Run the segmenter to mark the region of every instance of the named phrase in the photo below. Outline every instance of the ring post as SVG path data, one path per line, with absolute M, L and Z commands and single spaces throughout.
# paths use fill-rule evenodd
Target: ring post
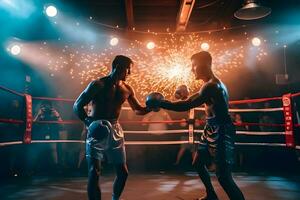
M 188 123 L 189 121 L 188 127 L 189 139 L 189 143 L 192 144 L 194 143 L 194 123 L 195 119 L 194 121 L 195 115 L 195 109 L 190 109 L 189 114 L 189 118 Z
M 25 131 L 23 139 L 23 143 L 28 144 L 32 143 L 31 142 L 32 123 L 33 122 L 32 111 L 32 97 L 30 95 L 26 94 L 24 94 L 25 100 L 25 117 Z
M 293 128 L 293 115 L 292 110 L 291 93 L 283 95 L 282 99 L 284 116 L 285 122 L 285 134 L 286 146 L 289 147 L 294 147 L 295 145 L 294 135 Z

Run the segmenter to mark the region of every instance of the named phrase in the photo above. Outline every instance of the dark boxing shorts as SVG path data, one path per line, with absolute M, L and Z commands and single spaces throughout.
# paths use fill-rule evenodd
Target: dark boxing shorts
M 234 142 L 236 131 L 235 133 L 235 128 L 230 118 L 226 121 L 221 123 L 215 118 L 206 118 L 206 124 L 204 128 L 204 132 L 200 138 L 200 142 L 198 147 L 199 159 L 200 163 L 209 164 L 207 163 L 214 162 L 217 164 L 227 163 L 228 164 L 234 164 Z
M 121 126 L 118 122 L 117 120 L 99 120 L 92 122 L 95 123 L 101 123 L 105 121 L 105 124 L 110 124 L 108 125 L 109 129 L 109 134 L 105 137 L 100 140 L 94 138 L 94 137 L 90 136 L 89 132 L 88 131 L 86 142 L 86 157 L 89 157 L 94 158 L 99 160 L 103 160 L 104 156 L 104 153 L 107 157 L 109 162 L 113 163 L 114 164 L 121 164 L 126 162 L 126 154 L 125 147 L 124 134 Z

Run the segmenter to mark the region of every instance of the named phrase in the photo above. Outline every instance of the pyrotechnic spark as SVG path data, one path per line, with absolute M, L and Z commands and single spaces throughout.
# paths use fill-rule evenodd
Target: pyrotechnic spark
M 72 47 L 67 45 L 58 51 L 51 51 L 51 46 L 44 42 L 39 49 L 48 58 L 47 65 L 51 73 L 56 74 L 61 72 L 62 70 L 67 71 L 72 79 L 79 79 L 82 85 L 86 85 L 90 81 L 108 74 L 111 68 L 111 62 L 115 55 L 122 54 L 129 56 L 135 63 L 133 71 L 128 80 L 128 81 L 142 98 L 152 91 L 157 91 L 161 92 L 168 98 L 173 98 L 175 89 L 180 85 L 184 84 L 188 86 L 191 92 L 198 91 L 202 83 L 201 81 L 195 81 L 194 76 L 191 71 L 191 66 L 190 57 L 195 53 L 201 51 L 200 47 L 203 42 L 207 43 L 210 47 L 209 51 L 212 55 L 213 59 L 213 70 L 219 76 L 230 71 L 231 69 L 243 66 L 245 50 L 244 46 L 245 44 L 237 40 L 226 40 L 222 38 L 217 40 L 206 40 L 198 35 L 180 36 L 171 35 L 159 41 L 156 41 L 156 47 L 150 51 L 146 48 L 144 43 L 137 40 L 130 42 L 126 48 L 122 47 L 115 48 L 111 46 L 101 50 L 97 49 L 95 45 L 87 46 Z M 268 54 L 260 47 L 259 47 L 257 57 L 258 61 Z

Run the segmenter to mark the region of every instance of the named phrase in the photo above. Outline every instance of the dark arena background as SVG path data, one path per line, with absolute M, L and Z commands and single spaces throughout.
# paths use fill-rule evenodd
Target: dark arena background
M 141 105 L 145 106 L 146 96 L 152 92 L 160 92 L 167 100 L 176 101 L 175 92 L 179 85 L 186 85 L 190 94 L 197 93 L 203 84 L 203 80 L 195 80 L 191 65 L 191 56 L 200 51 L 208 51 L 212 56 L 212 67 L 214 74 L 224 82 L 229 92 L 229 112 L 236 129 L 234 161 L 231 174 L 247 200 L 300 200 L 300 1 L 295 0 L 138 0 L 0 0 L 0 181 L 0 200 L 87 199 L 88 168 L 85 154 L 86 128 L 73 111 L 73 105 L 76 99 L 89 83 L 110 73 L 113 60 L 117 54 L 130 57 L 135 62 L 126 82 L 134 88 L 135 94 Z M 129 200 L 178 200 L 197 199 L 207 193 L 192 163 L 205 125 L 204 107 L 197 107 L 185 112 L 175 112 L 162 109 L 157 112 L 151 112 L 143 116 L 137 115 L 125 100 L 119 120 L 125 135 L 126 152 L 129 174 L 126 185 L 120 199 Z M 113 166 L 105 156 L 101 163 L 101 174 L 99 180 L 103 199 L 111 199 L 115 174 Z M 212 183 L 220 200 L 230 199 L 222 188 L 215 173 L 217 166 L 212 162 L 206 166 L 212 179 Z M 85 108 L 88 115 L 93 110 L 89 103 Z M 44 112 L 46 106 L 50 109 L 48 116 Z

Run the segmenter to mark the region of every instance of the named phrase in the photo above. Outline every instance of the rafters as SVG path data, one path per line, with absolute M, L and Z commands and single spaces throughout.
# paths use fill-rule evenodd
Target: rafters
M 133 0 L 125 0 L 126 15 L 127 19 L 127 27 L 128 29 L 132 29 L 134 26 L 134 21 L 133 6 Z
M 185 31 L 186 28 L 191 14 L 195 3 L 195 0 L 181 0 L 181 5 L 177 16 L 176 31 Z

